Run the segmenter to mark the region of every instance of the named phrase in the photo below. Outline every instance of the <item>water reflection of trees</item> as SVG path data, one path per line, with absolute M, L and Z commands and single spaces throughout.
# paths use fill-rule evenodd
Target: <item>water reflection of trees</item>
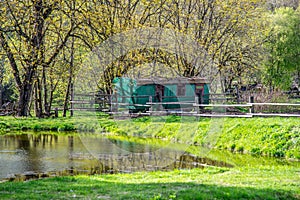
M 105 138 L 87 137 L 84 144 L 82 141 L 84 139 L 77 136 L 60 136 L 49 134 L 21 134 L 23 135 L 1 136 L 0 145 L 0 150 L 5 149 L 13 149 L 18 158 L 14 167 L 20 173 L 31 171 L 38 172 L 45 172 L 53 169 L 60 171 L 67 169 L 69 173 L 75 173 L 80 171 L 89 171 L 90 174 L 99 173 L 129 172 L 138 171 L 169 170 L 176 168 L 188 168 L 203 167 L 207 165 L 227 166 L 226 163 L 220 162 L 205 158 L 201 158 L 187 154 L 182 151 L 174 149 L 161 148 L 148 144 L 135 143 L 131 141 L 113 140 Z
M 109 139 L 110 143 L 111 142 L 121 149 L 122 149 L 129 152 L 135 153 L 139 153 L 152 152 L 157 150 L 161 147 L 157 147 L 153 145 L 147 145 L 139 143 L 133 142 L 134 141 L 129 141 L 114 139 Z
M 23 166 L 24 167 L 26 171 L 42 171 L 44 170 L 44 166 L 43 159 L 45 152 L 44 150 L 46 147 L 47 142 L 48 144 L 52 145 L 53 142 L 57 141 L 57 136 L 53 135 L 41 135 L 22 134 L 24 135 L 19 135 L 15 138 L 18 142 L 17 148 L 22 150 L 23 152 L 22 156 Z
M 47 144 L 51 146 L 58 141 L 58 136 L 49 134 L 50 135 L 46 135 L 38 134 L 40 135 L 28 134 L 21 134 L 17 135 L 8 135 L 4 136 L 1 145 L 1 149 L 7 149 L 14 152 L 18 159 L 14 167 L 15 169 L 26 172 L 27 171 L 35 171 L 39 172 L 44 170 L 44 165 L 43 160 L 45 153 L 45 148 L 47 148 Z

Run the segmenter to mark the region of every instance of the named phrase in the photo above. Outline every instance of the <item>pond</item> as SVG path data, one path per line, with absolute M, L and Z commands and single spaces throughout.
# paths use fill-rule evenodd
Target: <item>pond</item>
M 130 138 L 106 137 L 100 134 L 78 134 L 58 135 L 46 133 L 42 134 L 26 133 L 22 134 L 0 135 L 0 180 L 25 180 L 33 178 L 37 178 L 64 175 L 87 174 L 116 173 L 128 173 L 136 171 L 170 170 L 177 168 L 190 168 L 210 166 L 210 165 L 219 166 L 231 167 L 233 166 L 224 162 L 202 157 L 198 157 L 184 152 L 183 148 L 174 147 L 166 142 L 160 140 L 146 139 L 130 140 Z
M 172 143 L 163 140 L 147 138 L 127 137 L 105 136 L 101 134 L 86 133 L 86 134 L 71 133 L 58 135 L 47 132 L 38 134 L 29 132 L 14 134 L 0 135 L 0 182 L 8 180 L 22 181 L 34 178 L 39 178 L 65 175 L 115 173 L 129 173 L 137 171 L 145 171 L 181 169 L 202 168 L 209 166 L 229 167 L 251 165 L 296 165 L 300 167 L 300 162 L 295 162 L 291 163 L 284 159 L 279 159 L 260 157 L 254 157 L 249 155 L 233 154 L 227 151 L 208 151 L 196 146 L 190 146 Z

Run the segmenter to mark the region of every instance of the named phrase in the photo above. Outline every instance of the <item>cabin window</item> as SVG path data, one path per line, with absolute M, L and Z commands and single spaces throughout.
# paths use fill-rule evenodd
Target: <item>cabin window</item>
M 177 90 L 177 95 L 180 96 L 184 96 L 185 94 L 185 85 L 178 85 Z
M 199 95 L 202 96 L 203 94 L 204 88 L 202 84 L 200 85 L 201 84 L 197 84 L 195 90 L 195 94 L 199 96 Z

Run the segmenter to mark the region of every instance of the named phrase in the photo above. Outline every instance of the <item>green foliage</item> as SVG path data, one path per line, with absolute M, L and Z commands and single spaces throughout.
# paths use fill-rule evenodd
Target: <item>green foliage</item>
M 300 61 L 299 57 L 300 45 L 300 16 L 299 9 L 295 10 L 291 8 L 286 7 L 284 8 L 275 9 L 274 13 L 269 14 L 268 18 L 270 29 L 271 31 L 267 33 L 268 41 L 266 44 L 268 55 L 265 62 L 266 74 L 266 78 L 267 82 L 285 89 L 291 87 L 294 75 L 300 71 Z
M 15 85 L 13 81 L 14 80 L 10 78 L 6 83 L 5 81 L 2 85 L 2 89 L 1 87 L 2 90 L 0 92 L 2 92 L 2 104 L 9 102 L 11 102 L 11 103 L 16 101 L 17 100 L 17 96 L 16 92 L 17 93 Z M 0 85 L 1 83 L 1 77 L 0 79 Z
M 62 105 L 67 102 L 66 97 L 75 78 L 85 71 L 79 71 L 80 65 L 86 56 L 88 61 L 84 65 L 83 70 L 91 71 L 94 64 L 99 67 L 92 71 L 103 72 L 94 76 L 84 76 L 82 81 L 88 83 L 90 78 L 98 87 L 111 89 L 113 77 L 125 75 L 129 70 L 138 71 L 144 71 L 141 66 L 145 63 L 157 62 L 176 70 L 176 75 L 187 76 L 204 76 L 207 68 L 207 62 L 199 62 L 195 64 L 193 59 L 188 60 L 194 56 L 201 60 L 200 56 L 206 59 L 210 57 L 213 70 L 220 72 L 221 77 L 231 79 L 224 84 L 231 84 L 232 80 L 242 76 L 247 76 L 255 70 L 259 56 L 261 40 L 261 21 L 263 10 L 260 6 L 261 1 L 255 0 L 206 1 L 208 0 L 170 1 L 145 0 L 129 1 L 122 0 L 118 1 L 108 0 L 105 4 L 101 1 L 71 1 L 43 0 L 37 1 L 0 1 L 0 25 L 1 53 L 10 59 L 5 60 L 12 70 L 4 72 L 6 77 L 11 77 L 15 79 L 18 95 L 24 97 L 19 109 L 19 115 L 27 117 L 30 100 L 35 101 L 37 115 L 42 115 L 42 111 L 49 115 L 48 105 Z M 106 57 L 117 58 L 106 64 L 106 68 L 102 68 L 97 64 L 99 54 L 92 58 L 87 56 L 88 52 L 118 33 L 125 33 L 129 30 L 143 29 L 144 28 L 155 27 L 173 31 L 176 35 L 181 33 L 200 46 L 197 51 L 187 52 L 189 44 L 172 42 L 177 55 L 162 48 L 144 47 L 140 49 L 131 50 L 120 56 L 112 55 L 119 51 L 117 47 L 112 51 L 106 51 Z M 87 86 L 85 91 L 97 89 Z M 27 90 L 30 94 L 23 95 Z M 130 40 L 125 40 L 129 44 Z M 109 56 L 108 52 L 113 52 Z M 93 58 L 93 62 L 88 62 Z M 154 70 L 150 70 L 152 74 Z M 31 95 L 35 95 L 34 99 Z

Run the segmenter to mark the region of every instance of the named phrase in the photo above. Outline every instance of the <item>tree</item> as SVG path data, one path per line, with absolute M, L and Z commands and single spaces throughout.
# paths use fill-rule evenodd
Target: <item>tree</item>
M 298 8 L 299 4 L 299 0 L 268 0 L 267 3 L 267 7 L 272 11 L 273 11 L 277 8 L 284 7 L 290 7 L 296 10 Z
M 300 72 L 300 15 L 299 10 L 294 10 L 291 8 L 280 8 L 275 10 L 273 14 L 272 12 L 269 16 L 271 20 L 270 25 L 270 30 L 271 30 L 268 34 L 268 40 L 265 45 L 268 53 L 265 60 L 266 80 L 269 85 L 274 86 L 280 87 L 284 89 L 288 89 L 292 85 L 293 77 L 297 76 L 299 80 Z
M 208 69 L 208 62 L 203 60 L 199 67 L 187 61 L 188 55 L 181 54 L 174 57 L 169 54 L 165 54 L 165 61 L 171 65 L 168 67 L 176 68 L 181 76 L 208 76 L 212 82 L 219 75 L 226 90 L 231 87 L 232 81 L 251 72 L 256 70 L 257 65 L 260 60 L 259 52 L 262 51 L 261 47 L 262 41 L 261 32 L 264 28 L 262 24 L 263 10 L 261 6 L 262 1 L 252 0 L 230 0 L 226 1 L 216 0 L 211 1 L 203 0 L 190 0 L 186 1 L 180 0 L 169 0 L 164 2 L 164 6 L 158 7 L 159 11 L 157 15 L 149 19 L 148 24 L 153 24 L 157 21 L 159 26 L 173 29 L 181 33 L 189 35 L 195 41 L 207 52 L 215 65 L 212 69 Z M 184 43 L 179 43 L 176 47 L 181 52 L 185 52 L 186 47 Z
M 57 57 L 67 42 L 70 37 L 72 32 L 76 29 L 76 24 L 70 18 L 70 14 L 73 10 L 70 10 L 69 1 L 59 1 L 55 0 L 49 1 L 40 0 L 34 1 L 13 1 L 5 0 L 0 3 L 1 14 L 0 17 L 1 22 L 0 29 L 0 43 L 9 61 L 19 93 L 18 108 L 18 116 L 27 116 L 29 113 L 29 106 L 32 95 L 32 92 L 35 80 L 37 81 L 37 86 L 39 94 L 39 100 L 41 101 L 41 92 L 42 84 L 44 87 L 44 104 L 46 112 L 49 113 L 49 106 L 47 98 L 46 74 L 47 69 L 54 64 Z M 37 110 L 42 111 L 41 104 Z M 41 116 L 41 113 L 36 114 Z
M 4 56 L 2 56 L 2 58 L 0 60 L 0 109 L 1 109 L 3 102 L 3 81 L 5 72 L 4 63 Z
M 225 88 L 230 88 L 233 81 L 239 77 L 244 76 L 255 70 L 260 58 L 262 39 L 260 32 L 263 27 L 260 23 L 263 11 L 260 6 L 261 1 L 253 0 L 230 0 L 226 1 L 216 0 L 211 1 L 205 0 L 166 0 L 162 1 L 135 1 L 122 7 L 132 8 L 130 15 L 122 14 L 127 12 L 114 11 L 119 15 L 114 15 L 116 20 L 121 19 L 119 24 L 124 24 L 129 15 L 131 20 L 127 27 L 123 26 L 119 29 L 114 29 L 113 33 L 117 33 L 130 28 L 142 27 L 156 27 L 174 30 L 176 33 L 187 35 L 192 40 L 202 47 L 203 53 L 207 53 L 212 60 L 202 60 L 206 57 L 199 52 L 199 59 L 203 59 L 196 64 L 192 63 L 190 57 L 193 52 L 186 52 L 187 44 L 178 40 L 174 48 L 173 53 L 164 51 L 161 49 L 141 49 L 129 53 L 130 55 L 118 59 L 118 62 L 106 68 L 105 79 L 105 83 L 109 82 L 117 75 L 133 67 L 136 67 L 143 62 L 156 62 L 161 63 L 176 71 L 178 76 L 184 76 L 188 77 L 197 76 L 208 76 L 212 82 L 219 75 Z M 208 69 L 209 61 L 215 64 L 212 68 Z M 118 10 L 118 6 L 113 8 Z
M 92 50 L 100 43 L 119 33 L 138 28 L 158 27 L 191 37 L 191 41 L 196 41 L 210 57 L 215 66 L 213 75 L 208 78 L 214 79 L 219 75 L 222 79 L 225 89 L 231 86 L 233 80 L 254 70 L 259 58 L 260 37 L 259 36 L 261 13 L 258 0 L 186 0 L 100 0 L 60 1 L 56 0 L 18 1 L 2 0 L 0 4 L 0 45 L 5 53 L 18 89 L 19 96 L 18 105 L 18 116 L 25 116 L 29 114 L 30 102 L 34 102 L 37 117 L 49 116 L 52 104 L 55 98 L 63 99 L 64 108 L 66 112 L 70 91 L 80 62 L 87 52 Z M 106 87 L 107 93 L 111 91 L 113 77 L 125 75 L 129 70 L 137 69 L 144 63 L 154 63 L 162 64 L 176 72 L 178 76 L 207 76 L 207 62 L 199 62 L 197 66 L 190 58 L 189 52 L 185 52 L 187 45 L 178 40 L 173 51 L 168 52 L 162 49 L 144 46 L 121 55 L 117 59 L 112 55 L 115 60 L 103 69 L 102 86 Z M 119 54 L 122 48 L 114 48 L 112 53 Z M 200 60 L 205 57 L 196 51 L 198 57 L 193 58 Z
M 9 75 L 9 66 L 7 66 L 7 61 L 6 63 L 5 55 L 1 55 L 0 60 L 0 110 L 2 107 L 2 105 L 7 105 L 7 103 L 11 103 L 10 106 L 12 106 L 16 98 L 16 94 L 14 81 L 12 76 Z

